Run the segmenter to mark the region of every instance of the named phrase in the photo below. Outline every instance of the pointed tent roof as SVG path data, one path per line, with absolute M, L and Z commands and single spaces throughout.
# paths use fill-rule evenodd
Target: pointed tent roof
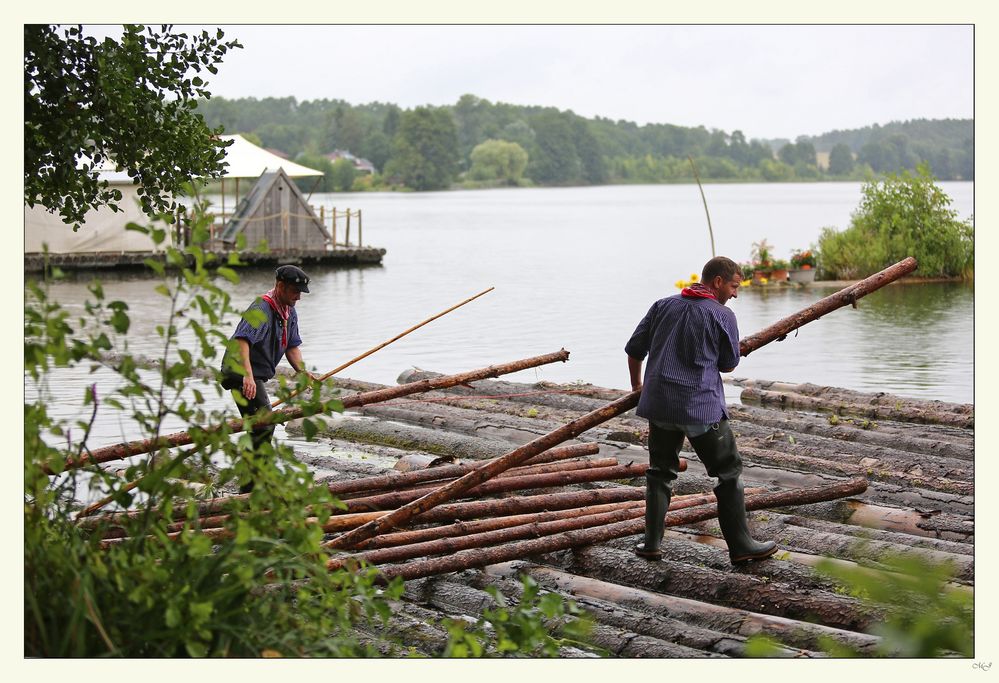
M 331 237 L 323 224 L 296 185 L 290 181 L 288 174 L 280 168 L 273 171 L 264 172 L 253 187 L 241 201 L 227 222 L 221 236 L 222 241 L 228 243 L 234 242 L 238 234 L 245 228 L 249 221 L 261 211 L 261 207 L 271 189 L 278 180 L 283 179 L 297 205 L 297 211 L 303 212 L 328 241 Z
M 223 140 L 233 140 L 233 144 L 225 149 L 226 154 L 225 161 L 227 165 L 225 178 L 258 178 L 266 171 L 271 171 L 281 168 L 290 177 L 319 176 L 323 175 L 322 171 L 311 169 L 282 158 L 255 145 L 239 135 L 222 135 Z

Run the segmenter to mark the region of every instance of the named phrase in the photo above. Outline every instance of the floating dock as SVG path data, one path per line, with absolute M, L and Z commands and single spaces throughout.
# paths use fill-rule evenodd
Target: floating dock
M 327 250 L 286 249 L 267 253 L 247 252 L 240 255 L 241 260 L 249 265 L 306 264 L 319 264 L 348 267 L 374 265 L 380 265 L 386 252 L 384 248 L 369 247 L 349 248 Z M 124 270 L 144 268 L 147 259 L 164 261 L 164 254 L 153 252 L 85 252 L 81 253 L 51 253 L 47 255 L 49 265 L 66 270 Z M 41 253 L 26 253 L 24 257 L 24 272 L 39 272 L 43 270 L 47 256 Z M 223 265 L 228 257 L 229 252 L 215 252 Z

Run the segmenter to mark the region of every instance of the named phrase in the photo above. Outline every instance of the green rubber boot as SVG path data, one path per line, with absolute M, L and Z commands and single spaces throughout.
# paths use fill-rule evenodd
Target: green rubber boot
M 767 558 L 777 552 L 777 545 L 773 541 L 757 542 L 750 534 L 746 513 L 743 486 L 741 479 L 742 464 L 735 441 L 727 420 L 723 420 L 706 433 L 690 440 L 694 449 L 710 476 L 718 478 L 719 482 L 714 490 L 717 501 L 719 525 L 729 550 L 730 561 L 734 564 Z
M 664 534 L 666 517 L 672 494 L 672 486 L 679 473 L 679 453 L 683 443 L 684 436 L 683 432 L 663 430 L 650 423 L 649 443 L 650 467 L 646 473 L 646 490 L 645 535 L 644 542 L 635 547 L 636 554 L 644 559 L 659 560 L 662 556 L 660 547 Z

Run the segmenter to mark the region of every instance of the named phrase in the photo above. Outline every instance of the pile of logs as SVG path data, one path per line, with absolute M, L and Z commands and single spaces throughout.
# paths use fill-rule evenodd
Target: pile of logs
M 761 633 L 782 643 L 778 656 L 819 657 L 826 640 L 871 653 L 879 640 L 866 632 L 884 616 L 814 569 L 820 557 L 881 572 L 886 554 L 914 555 L 952 564 L 954 591 L 973 588 L 973 410 L 969 407 L 799 385 L 742 380 L 746 404 L 728 407 L 745 465 L 746 503 L 754 536 L 776 540 L 782 551 L 767 561 L 732 568 L 717 523 L 712 479 L 689 449 L 670 507 L 662 563 L 637 558 L 631 549 L 644 529 L 647 423 L 632 414 L 639 394 L 585 385 L 524 384 L 487 378 L 568 358 L 565 351 L 457 375 L 407 370 L 394 388 L 334 377 L 346 413 L 335 417 L 313 416 L 325 441 L 320 449 L 297 448 L 298 458 L 321 474 L 316 480 L 345 504 L 322 517 L 330 571 L 374 566 L 379 582 L 404 577 L 407 588 L 385 631 L 362 636 L 383 652 L 393 653 L 393 638 L 418 651 L 437 652 L 447 637 L 435 623 L 443 616 L 474 616 L 493 604 L 487 586 L 514 600 L 521 591 L 517 576 L 530 575 L 545 589 L 576 600 L 595 618 L 594 644 L 618 656 L 707 657 L 743 656 L 748 637 Z M 904 262 L 742 341 L 743 356 L 837 306 L 848 304 L 916 265 Z M 91 451 L 85 462 L 103 462 L 190 442 L 187 434 Z M 238 495 L 203 502 L 198 509 L 199 534 L 222 536 Z M 105 544 L 121 543 L 123 512 L 81 518 L 79 524 L 102 531 Z M 291 408 L 272 414 L 292 440 L 303 432 L 301 411 Z M 405 463 L 408 471 L 386 470 L 352 457 L 359 452 L 376 456 L 372 461 Z M 836 413 L 837 420 L 787 408 Z M 179 517 L 169 530 L 173 536 L 183 533 Z M 228 427 L 237 432 L 248 425 L 236 420 Z M 568 647 L 565 657 L 586 654 Z

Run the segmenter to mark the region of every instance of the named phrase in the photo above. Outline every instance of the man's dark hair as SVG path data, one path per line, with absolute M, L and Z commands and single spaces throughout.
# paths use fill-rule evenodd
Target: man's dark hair
M 741 280 L 741 269 L 737 263 L 726 257 L 720 255 L 709 260 L 702 269 L 701 282 L 707 285 L 717 276 L 721 276 L 723 280 L 727 282 L 732 280 L 734 276 L 738 273 Z

